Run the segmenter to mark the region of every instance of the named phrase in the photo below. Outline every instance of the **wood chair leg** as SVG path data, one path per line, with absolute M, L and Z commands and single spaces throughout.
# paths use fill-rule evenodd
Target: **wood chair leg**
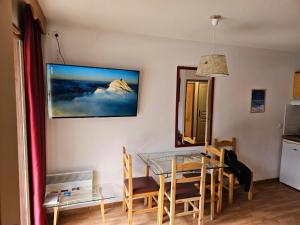
M 133 215 L 133 201 L 132 197 L 129 197 L 128 202 L 128 225 L 132 225 Z
M 252 200 L 253 198 L 253 173 L 251 173 L 251 181 L 250 188 L 248 194 L 248 200 Z
M 153 206 L 152 202 L 153 204 L 152 197 L 151 195 L 148 199 L 148 207 L 151 208 L 152 208 L 152 204 Z
M 188 210 L 188 202 L 184 202 L 184 212 L 187 212 Z
M 218 183 L 219 181 L 218 188 L 218 194 L 217 209 L 217 213 L 220 213 L 222 210 L 222 200 L 223 196 L 222 198 L 223 194 L 222 195 L 223 191 L 223 169 L 219 169 L 218 176 Z
M 198 225 L 204 225 L 204 218 L 200 216 L 198 218 Z
M 234 175 L 231 174 L 229 177 L 229 183 L 228 187 L 229 191 L 228 189 L 229 194 L 228 197 L 228 201 L 230 205 L 233 203 L 233 196 L 235 181 Z
M 123 212 L 127 211 L 126 210 L 126 195 L 124 187 L 123 188 L 123 192 L 122 205 Z
M 205 200 L 203 197 L 203 199 L 199 201 L 199 207 L 198 205 L 199 209 L 198 222 L 198 225 L 204 225 L 204 204 Z
M 168 224 L 173 225 L 175 224 L 175 210 L 176 200 L 175 196 L 176 190 L 176 177 L 172 176 L 171 186 L 170 197 L 170 223 Z
M 197 207 L 199 201 L 194 201 L 193 204 Z M 194 220 L 197 216 L 196 213 L 194 213 L 193 216 Z M 197 210 L 195 209 L 197 208 L 193 207 L 193 211 Z M 188 212 L 188 208 L 187 206 L 187 210 Z M 189 206 L 189 205 L 188 204 L 188 206 Z M 199 206 L 198 205 L 198 207 L 199 207 Z
M 160 182 L 160 186 L 158 199 L 158 203 L 157 218 L 157 225 L 162 225 L 163 221 L 164 205 L 164 185 L 165 179 L 164 175 L 160 175 L 159 178 Z

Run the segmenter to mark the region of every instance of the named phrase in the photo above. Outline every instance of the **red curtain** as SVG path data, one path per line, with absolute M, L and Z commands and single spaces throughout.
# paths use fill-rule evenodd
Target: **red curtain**
M 34 20 L 32 13 L 29 7 L 27 7 L 24 13 L 23 21 L 24 47 L 24 62 L 25 84 L 26 111 L 27 117 L 28 152 L 30 188 L 31 212 L 32 225 L 44 225 L 47 223 L 45 210 L 42 206 L 44 198 L 45 190 L 46 164 L 45 128 L 45 98 L 43 64 L 41 41 L 41 31 L 38 22 Z

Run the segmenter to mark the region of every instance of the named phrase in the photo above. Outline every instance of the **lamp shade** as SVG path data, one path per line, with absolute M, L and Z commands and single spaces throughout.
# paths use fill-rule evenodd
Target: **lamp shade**
M 225 55 L 211 54 L 213 55 L 206 55 L 201 57 L 200 62 L 197 69 L 196 75 L 203 76 L 215 77 L 220 76 L 229 76 L 227 64 L 226 57 Z

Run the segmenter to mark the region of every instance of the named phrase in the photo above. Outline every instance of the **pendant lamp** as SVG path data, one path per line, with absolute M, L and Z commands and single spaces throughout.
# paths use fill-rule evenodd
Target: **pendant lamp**
M 211 54 L 209 55 L 205 55 L 201 57 L 196 73 L 196 75 L 200 76 L 217 77 L 223 76 L 227 76 L 229 75 L 228 70 L 226 56 L 221 54 Z M 212 24 L 214 27 L 219 24 L 218 23 L 219 21 L 222 17 L 219 15 L 210 16 Z M 214 44 L 214 32 L 213 34 L 213 46 Z

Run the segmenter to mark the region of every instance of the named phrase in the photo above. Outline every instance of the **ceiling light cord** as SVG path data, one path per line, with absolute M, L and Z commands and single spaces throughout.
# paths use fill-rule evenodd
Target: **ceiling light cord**
M 56 40 L 59 53 L 60 56 L 63 62 L 63 64 L 66 64 L 63 56 L 61 52 L 60 43 L 59 44 L 58 34 L 57 33 L 53 36 L 55 36 Z
M 215 26 L 213 26 L 212 37 L 212 53 L 215 54 Z
M 211 19 L 212 29 L 212 46 L 213 44 L 212 48 L 213 52 L 212 50 L 213 55 L 215 52 L 215 36 L 216 28 L 219 22 L 219 21 L 222 17 L 219 15 L 213 15 L 209 18 Z

